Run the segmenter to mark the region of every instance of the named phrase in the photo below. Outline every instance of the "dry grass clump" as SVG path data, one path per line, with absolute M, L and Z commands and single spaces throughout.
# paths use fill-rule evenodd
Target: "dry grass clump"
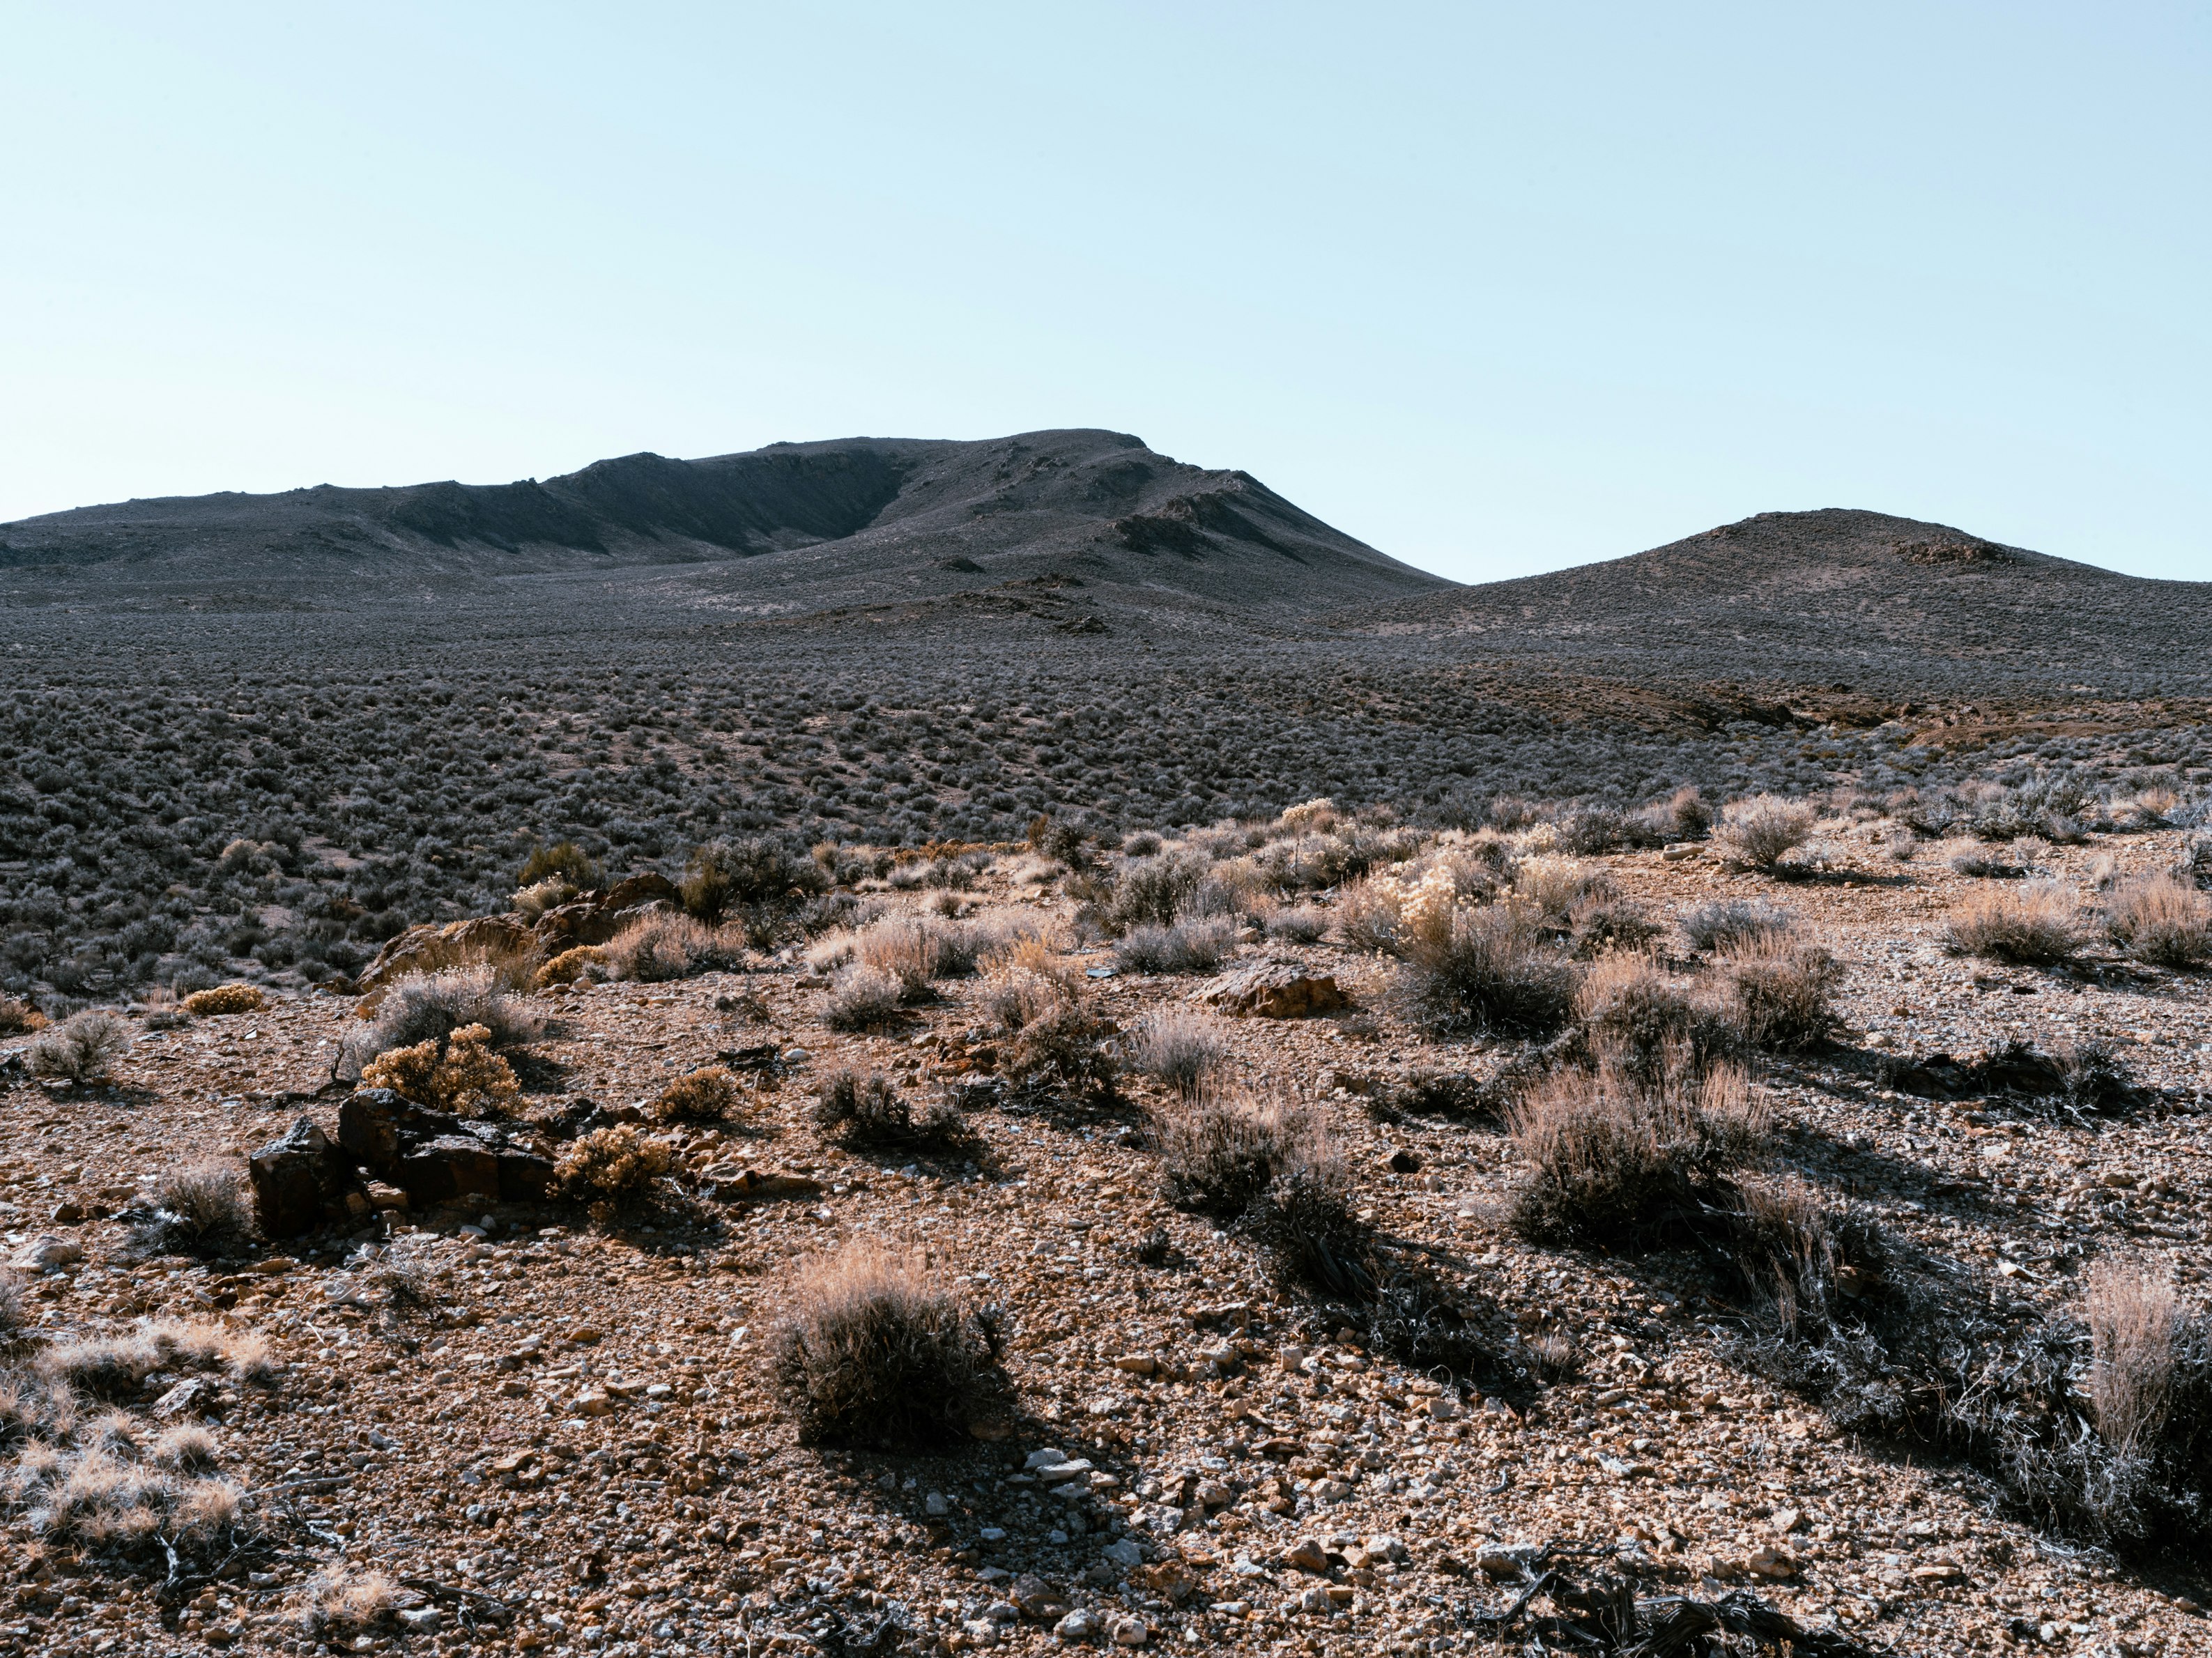
M 742 1090 L 736 1078 L 725 1067 L 718 1065 L 697 1068 L 669 1084 L 653 1101 L 650 1109 L 654 1119 L 665 1122 L 709 1123 L 724 1121 L 742 1099 Z
M 1671 1226 L 1687 1224 L 1719 1193 L 1726 1172 L 1754 1151 L 1765 1137 L 1766 1112 L 1738 1068 L 1716 1066 L 1699 1081 L 1678 1070 L 1654 1087 L 1643 1085 L 1620 1066 L 1601 1064 L 1597 1070 L 1557 1072 L 1509 1108 L 1509 1131 L 1528 1170 L 1511 1201 L 1514 1228 L 1533 1239 L 1614 1246 L 1646 1244 Z
M 586 890 L 599 888 L 603 878 L 598 863 L 573 840 L 562 840 L 549 847 L 542 843 L 535 845 L 518 875 L 517 885 L 526 888 L 550 880 L 557 880 L 574 890 Z
M 573 984 L 581 980 L 597 980 L 603 977 L 606 962 L 605 951 L 599 946 L 578 945 L 559 952 L 538 969 L 532 978 L 532 988 L 542 991 L 556 986 Z
M 124 1396 L 135 1392 L 147 1376 L 164 1368 L 226 1368 L 240 1380 L 258 1379 L 268 1374 L 266 1344 L 259 1337 L 227 1331 L 219 1325 L 193 1321 L 162 1320 L 143 1323 L 127 1334 L 82 1338 L 47 1347 L 35 1356 L 29 1370 L 40 1382 L 101 1397 Z
M 1209 871 L 1209 861 L 1204 855 L 1187 853 L 1164 853 L 1124 864 L 1105 902 L 1099 908 L 1100 919 L 1115 933 L 1139 925 L 1170 926 L 1176 920 Z
M 1583 977 L 1576 993 L 1576 1012 L 1593 1051 L 1609 1055 L 1639 1082 L 1656 1085 L 1671 1066 L 1702 1075 L 1715 1064 L 1740 1059 L 1744 1042 L 1730 1005 L 1705 987 L 1672 978 L 1651 957 L 1625 953 L 1600 959 Z
M 1110 1042 L 1118 1032 L 1111 1022 L 1096 1014 L 1080 995 L 1072 969 L 1054 957 L 1042 939 L 1030 939 L 998 959 L 984 999 L 985 1008 L 1006 1036 L 1000 1053 L 1000 1073 L 1018 1090 L 1031 1094 L 1057 1091 L 1101 1099 L 1111 1096 L 1121 1066 Z
M 108 1075 L 111 1066 L 130 1046 L 131 1035 L 126 1023 L 110 1012 L 92 1011 L 77 1013 L 60 1023 L 40 1030 L 29 1044 L 26 1056 L 33 1075 L 80 1084 L 101 1080 Z
M 1726 803 L 1712 834 L 1728 861 L 1744 868 L 1771 872 L 1785 854 L 1802 845 L 1810 838 L 1817 817 L 1811 805 L 1764 793 L 1757 797 Z
M 1511 869 L 1512 891 L 1539 916 L 1564 930 L 1574 911 L 1584 904 L 1617 900 L 1619 892 L 1609 873 L 1571 858 L 1539 854 L 1519 860 Z
M 1439 1034 L 1549 1035 L 1573 1017 L 1577 971 L 1527 907 L 1510 901 L 1482 910 L 1451 909 L 1434 930 L 1410 928 L 1405 950 L 1411 989 L 1422 1022 Z
M 0 1356 L 27 1335 L 30 1327 L 25 1297 L 26 1281 L 23 1273 L 13 1268 L 0 1267 Z M 0 1428 L 5 1428 L 4 1418 L 0 1418 Z
M 0 1035 L 9 1035 L 38 1030 L 45 1028 L 48 1022 L 45 1015 L 29 1004 L 14 996 L 0 995 Z
M 672 911 L 652 914 L 632 922 L 599 949 L 598 964 L 611 978 L 638 982 L 665 982 L 681 979 L 696 973 L 742 968 L 745 962 L 746 936 L 742 927 L 710 926 L 687 914 Z
M 563 1149 L 556 1163 L 556 1181 L 565 1197 L 586 1203 L 593 1218 L 603 1221 L 647 1201 L 675 1164 L 674 1151 L 665 1141 L 641 1136 L 633 1127 L 621 1125 L 589 1132 Z
M 964 976 L 975 971 L 979 957 L 1000 941 L 995 930 L 988 927 L 957 926 L 929 917 L 910 916 L 881 919 L 861 930 L 852 941 L 854 959 L 860 965 L 891 974 L 899 980 L 903 995 L 910 1002 L 927 1001 L 934 995 L 933 981 Z
M 167 1173 L 156 1181 L 151 1191 L 152 1212 L 137 1230 L 140 1243 L 156 1251 L 210 1257 L 233 1253 L 245 1244 L 252 1234 L 252 1202 L 235 1166 L 209 1159 Z
M 507 1060 L 491 1050 L 491 1032 L 481 1023 L 459 1027 L 441 1043 L 435 1040 L 386 1052 L 362 1068 L 361 1081 L 368 1087 L 388 1089 L 415 1102 L 459 1115 L 488 1118 L 503 1114 L 520 1096 L 520 1084 Z
M 116 1444 L 33 1444 L 19 1453 L 7 1479 L 7 1494 L 35 1533 L 94 1548 L 137 1549 L 167 1543 L 182 1552 L 198 1552 L 235 1531 L 243 1519 L 244 1494 L 229 1482 L 212 1478 L 185 1479 L 145 1460 L 134 1442 Z
M 1130 1043 L 1131 1062 L 1135 1070 L 1172 1085 L 1180 1092 L 1189 1095 L 1224 1064 L 1229 1048 L 1218 1021 L 1186 1010 L 1170 1007 L 1150 1014 L 1139 1022 Z
M 2212 896 L 2169 876 L 2160 876 L 2122 884 L 2104 906 L 2107 933 L 2135 960 L 2171 968 L 2195 967 L 2212 958 Z
M 1265 929 L 1267 937 L 1285 942 L 1303 944 L 1319 943 L 1327 935 L 1333 920 L 1330 912 L 1309 904 L 1289 907 L 1278 910 L 1267 918 Z
M 183 999 L 184 1011 L 198 1017 L 246 1014 L 259 1011 L 267 1005 L 264 992 L 258 986 L 236 981 L 191 993 Z
M 830 1075 L 821 1085 L 811 1116 L 818 1130 L 855 1147 L 907 1147 L 944 1151 L 969 1139 L 957 1109 L 942 1102 L 917 1113 L 883 1074 L 842 1069 Z
M 904 1450 L 941 1447 L 965 1441 L 980 1407 L 1004 1389 L 995 1326 L 933 1277 L 921 1260 L 870 1242 L 859 1242 L 804 1266 L 769 1342 L 769 1368 L 806 1442 Z
M 1725 950 L 1717 965 L 1732 1000 L 1742 1036 L 1755 1048 L 1774 1052 L 1801 1052 L 1828 1041 L 1839 1022 L 1832 1002 L 1844 977 L 1841 966 L 1824 947 L 1765 933 Z
M 1784 937 L 1796 930 L 1797 920 L 1789 910 L 1759 901 L 1726 899 L 1708 902 L 1684 913 L 1677 924 L 1692 949 L 1710 953 L 1754 939 Z
M 842 967 L 831 989 L 823 1017 L 832 1029 L 876 1030 L 894 1022 L 902 1009 L 935 999 L 935 980 L 970 975 L 985 957 L 1001 957 L 1021 948 L 1026 939 L 1030 949 L 1042 952 L 1048 948 L 1030 927 L 1003 922 L 957 926 L 922 915 L 878 919 L 854 933 L 826 938 L 809 952 L 809 962 L 818 972 Z
M 1279 1171 L 1304 1161 L 1322 1159 L 1322 1122 L 1312 1109 L 1285 1096 L 1255 1095 L 1243 1090 L 1203 1089 L 1150 1114 L 1150 1139 L 1158 1158 L 1164 1189 L 1173 1203 L 1225 1220 L 1243 1214 L 1266 1190 Z
M 157 1436 L 148 1449 L 149 1458 L 159 1465 L 179 1472 L 193 1472 L 213 1466 L 217 1458 L 217 1442 L 212 1432 L 198 1424 L 185 1424 L 170 1427 Z
M 385 1623 L 397 1611 L 399 1586 L 383 1572 L 358 1570 L 341 1563 L 317 1575 L 303 1588 L 294 1606 L 294 1618 L 310 1634 L 364 1634 Z
M 1151 1138 L 1160 1163 L 1164 1188 L 1172 1201 L 1226 1222 L 1234 1221 L 1266 1254 L 1272 1269 L 1283 1281 L 1316 1287 L 1350 1302 L 1365 1302 L 1376 1291 L 1371 1231 L 1355 1214 L 1348 1169 L 1319 1114 L 1290 1097 L 1202 1089 L 1152 1114 Z
M 2093 1344 L 2088 1391 L 2100 1435 L 2115 1449 L 2130 1449 L 2149 1442 L 2164 1428 L 2175 1382 L 2175 1341 L 2180 1321 L 2180 1306 L 2171 1277 L 2136 1266 L 2103 1260 L 2087 1274 L 2083 1315 Z
M 845 1031 L 877 1030 L 896 1022 L 904 1005 L 905 987 L 896 974 L 881 968 L 856 964 L 846 968 L 835 980 L 824 1005 L 823 1021 L 830 1029 Z
M 826 890 L 829 877 L 818 864 L 773 836 L 754 835 L 697 847 L 690 855 L 678 888 L 687 913 L 709 925 L 733 917 L 753 944 L 763 948 L 771 946 L 787 926 L 792 915 L 810 899 Z
M 1115 963 L 1125 969 L 1146 974 L 1188 974 L 1212 972 L 1234 944 L 1235 926 L 1222 920 L 1185 921 L 1170 926 L 1147 925 L 1133 926 L 1115 945 Z
M 2024 964 L 2045 964 L 2069 959 L 2078 948 L 2075 904 L 2070 894 L 2056 882 L 2037 881 L 2017 885 L 1990 884 L 1976 887 L 1954 908 L 1947 924 L 1946 941 L 1952 951 Z
M 366 1063 L 394 1049 L 445 1041 L 463 1027 L 481 1027 L 496 1046 L 515 1045 L 535 1038 L 542 1029 L 541 1020 L 489 967 L 480 964 L 404 976 L 390 987 L 377 1005 L 367 1029 L 346 1038 L 339 1063 L 340 1074 L 359 1078 Z

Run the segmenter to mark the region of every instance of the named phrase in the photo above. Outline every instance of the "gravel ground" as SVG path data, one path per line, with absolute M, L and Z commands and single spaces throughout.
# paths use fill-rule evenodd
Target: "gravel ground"
M 1395 1110 L 1390 1085 L 1424 1067 L 1490 1073 L 1512 1050 L 1484 1042 L 1437 1046 L 1407 1024 L 1382 959 L 1249 939 L 1239 954 L 1335 976 L 1357 1005 L 1340 1017 L 1223 1022 L 1239 1070 L 1327 1102 L 1380 1235 L 1436 1262 L 1528 1375 L 1486 1394 L 1407 1371 L 1272 1281 L 1250 1244 L 1164 1202 L 1141 1130 L 1148 1081 L 1109 1108 L 975 1110 L 969 1151 L 935 1159 L 848 1152 L 810 1126 L 811 1080 L 840 1064 L 884 1069 L 918 1099 L 987 1064 L 976 983 L 955 981 L 894 1035 L 844 1036 L 822 1028 L 823 983 L 792 958 L 670 984 L 587 986 L 555 993 L 523 1075 L 532 1114 L 579 1096 L 625 1107 L 721 1052 L 770 1042 L 795 1058 L 721 1127 L 675 1130 L 690 1197 L 653 1224 L 597 1228 L 575 1211 L 381 1212 L 358 1233 L 208 1265 L 135 1254 L 114 1212 L 167 1169 L 248 1151 L 304 1115 L 334 1129 L 330 1061 L 354 1005 L 321 993 L 137 1037 L 108 1088 L 69 1091 L 8 1075 L 0 1100 L 0 1219 L 12 1254 L 82 1253 L 33 1277 L 30 1318 L 50 1340 L 175 1315 L 265 1333 L 285 1366 L 272 1382 L 223 1381 L 192 1400 L 270 1544 L 164 1603 L 159 1572 L 35 1538 L 19 1513 L 0 1564 L 0 1654 L 157 1653 L 200 1649 L 734 1653 L 1101 1643 L 1346 1654 L 1479 1649 L 1477 1614 L 1512 1597 L 1511 1545 L 1603 1544 L 1653 1592 L 1711 1596 L 1746 1585 L 1807 1624 L 1837 1624 L 1876 1648 L 1930 1655 L 2031 1645 L 2119 1655 L 2206 1651 L 2201 1582 L 2038 1534 L 1970 1468 L 1838 1436 L 1815 1408 L 1733 1365 L 1727 1313 L 1692 1260 L 1612 1260 L 1520 1242 L 1500 1218 L 1516 1169 L 1497 1125 Z M 2202 1298 L 2211 1214 L 2199 1113 L 2212 1086 L 2212 982 L 2090 952 L 2061 971 L 1993 968 L 1942 952 L 1942 920 L 1965 881 L 1930 852 L 1899 864 L 1866 828 L 1843 833 L 1825 878 L 1788 885 L 1652 852 L 1601 858 L 1625 894 L 1664 916 L 1720 895 L 1768 897 L 1794 908 L 1848 968 L 1838 1046 L 1765 1071 L 1789 1163 L 1869 1206 L 1894 1232 L 1978 1275 L 1995 1303 L 2066 1303 L 2089 1260 L 2130 1252 L 2167 1260 L 2185 1296 Z M 858 1238 L 908 1240 L 975 1301 L 1003 1308 L 1018 1408 L 959 1455 L 906 1457 L 802 1448 L 759 1362 L 794 1260 Z M 1880 1085 L 1878 1055 L 1969 1054 L 2012 1038 L 2107 1042 L 2156 1102 L 2121 1120 L 2081 1126 L 1986 1098 L 1936 1102 Z M 358 1633 L 301 1623 L 305 1585 L 339 1564 L 393 1579 L 399 1612 Z M 2085 885 L 2093 859 L 2162 867 L 2180 837 L 2160 832 L 2048 852 L 2054 872 Z M 1088 993 L 1122 1027 L 1206 981 L 1115 975 Z M 742 1168 L 800 1175 L 812 1187 L 781 1201 L 726 1204 L 712 1193 Z M 970 897 L 997 910 L 1070 908 L 1012 867 Z

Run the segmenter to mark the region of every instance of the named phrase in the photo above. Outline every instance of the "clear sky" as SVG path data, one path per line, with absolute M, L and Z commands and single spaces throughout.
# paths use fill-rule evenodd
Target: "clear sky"
M 544 476 L 639 449 L 687 457 L 847 434 L 981 437 L 1048 426 L 1110 426 L 1192 463 L 1244 468 L 1335 525 L 1414 564 L 1470 581 L 1625 554 L 1760 510 L 1852 505 L 1946 521 L 1998 539 L 2142 574 L 2212 579 L 2212 9 L 2202 4 L 1784 5 L 812 4 L 0 3 L 0 519 L 137 495 Z

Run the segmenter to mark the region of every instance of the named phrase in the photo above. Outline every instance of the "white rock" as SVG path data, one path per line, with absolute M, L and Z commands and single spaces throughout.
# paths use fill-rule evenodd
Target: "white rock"
M 1104 1559 L 1124 1570 L 1131 1570 L 1143 1564 L 1142 1547 L 1132 1538 L 1124 1538 L 1102 1550 L 1102 1555 Z
M 59 1237 L 51 1234 L 42 1234 L 24 1246 L 15 1258 L 15 1265 L 26 1271 L 43 1271 L 75 1263 L 82 1260 L 83 1253 L 82 1246 L 73 1240 Z
M 1109 1626 L 1109 1635 L 1114 1644 L 1127 1647 L 1141 1647 L 1148 1643 L 1151 1634 L 1150 1625 L 1141 1618 L 1124 1615 L 1115 1618 Z
M 942 1493 L 933 1491 L 927 1494 L 924 1505 L 926 1513 L 932 1516 L 942 1516 L 950 1514 L 950 1504 L 947 1499 Z
M 436 1606 L 425 1606 L 399 1611 L 396 1616 L 401 1629 L 410 1634 L 430 1634 L 437 1632 L 442 1627 L 442 1614 Z
M 1085 1609 L 1078 1609 L 1070 1612 L 1054 1625 L 1054 1633 L 1061 1643 L 1071 1643 L 1088 1641 L 1096 1638 L 1100 1630 L 1100 1621 L 1096 1613 Z

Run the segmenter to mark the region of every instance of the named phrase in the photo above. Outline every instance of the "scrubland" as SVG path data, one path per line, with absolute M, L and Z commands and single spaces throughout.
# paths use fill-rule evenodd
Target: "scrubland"
M 1672 1629 L 1807 1652 L 2197 1651 L 2212 1462 L 2206 1162 L 2208 847 L 2199 780 L 2054 771 L 1702 793 L 1671 774 L 1607 799 L 1503 793 L 1461 811 L 1308 794 L 1276 811 L 1120 821 L 1042 799 L 1015 832 L 903 844 L 706 820 L 664 845 L 656 885 L 617 847 L 524 815 L 473 920 L 404 912 L 317 981 L 244 953 L 165 960 L 113 998 L 23 981 L 0 1063 L 0 1206 L 14 1264 L 0 1309 L 8 1607 L 0 1650 L 933 1651 L 1101 1643 L 1269 1651 L 1653 1650 Z M 335 1141 L 364 1102 L 441 1134 L 283 1237 L 246 1162 L 304 1117 Z M 537 1195 L 433 1194 L 490 1145 L 538 1161 Z M 188 862 L 177 885 L 264 879 Z

